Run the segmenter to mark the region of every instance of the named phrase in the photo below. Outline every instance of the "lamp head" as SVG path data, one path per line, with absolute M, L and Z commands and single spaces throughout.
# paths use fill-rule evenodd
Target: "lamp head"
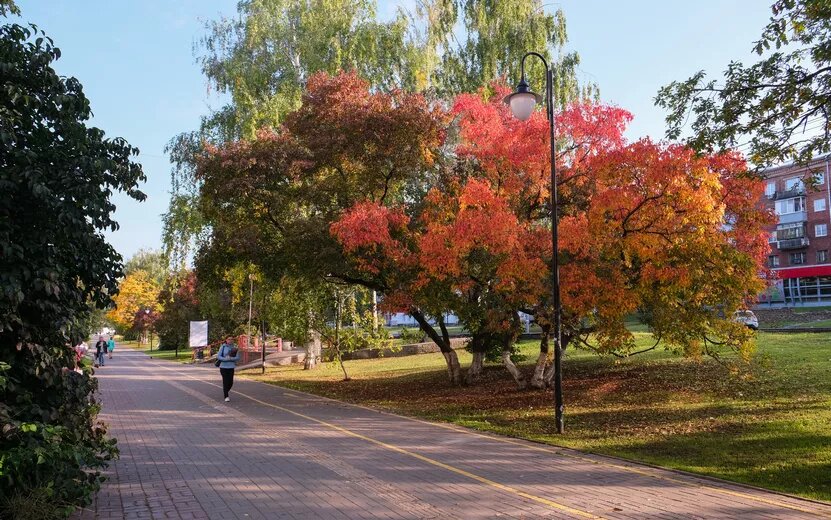
M 523 76 L 520 81 L 515 92 L 510 94 L 503 99 L 503 102 L 509 105 L 514 116 L 521 121 L 527 120 L 531 115 L 537 103 L 542 102 L 542 97 L 531 90 L 524 76 Z

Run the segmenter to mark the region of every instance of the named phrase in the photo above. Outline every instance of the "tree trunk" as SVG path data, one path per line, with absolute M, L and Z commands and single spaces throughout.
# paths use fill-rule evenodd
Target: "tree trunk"
M 373 325 L 373 332 L 377 332 L 378 328 L 378 316 L 377 295 L 377 291 L 373 289 L 372 292 L 372 303 Z
M 485 354 L 483 351 L 474 351 L 472 360 L 466 376 L 466 384 L 471 385 L 476 383 L 481 376 L 483 369 Z
M 552 363 L 545 371 L 543 378 L 546 388 L 553 388 L 554 370 L 554 363 Z M 562 355 L 565 355 L 566 346 L 570 343 L 570 336 L 564 335 L 562 342 Z M 556 349 L 556 343 L 555 346 Z
M 530 383 L 529 382 L 530 387 L 537 389 L 546 389 L 546 384 L 544 376 L 545 374 L 545 370 L 549 355 L 547 352 L 540 352 Z
M 439 348 L 446 362 L 450 382 L 455 385 L 460 385 L 462 381 L 461 370 L 457 354 L 451 347 L 449 336 L 444 326 L 442 317 L 439 319 L 443 334 L 439 335 L 435 328 L 430 325 L 425 315 L 418 309 L 414 307 L 410 309 L 410 313 L 419 324 L 421 329 Z
M 527 388 L 528 384 L 526 377 L 520 369 L 515 365 L 511 359 L 512 352 L 509 348 L 502 351 L 502 360 L 505 367 L 513 377 L 519 389 L 523 390 Z
M 305 346 L 306 356 L 304 366 L 306 370 L 317 368 L 320 361 L 321 351 L 321 341 L 319 332 L 312 330 L 310 339 Z
M 530 384 L 531 388 L 541 389 L 545 389 L 547 385 L 546 386 L 545 372 L 546 364 L 549 358 L 549 345 L 550 325 L 543 326 L 540 344 L 540 352 Z

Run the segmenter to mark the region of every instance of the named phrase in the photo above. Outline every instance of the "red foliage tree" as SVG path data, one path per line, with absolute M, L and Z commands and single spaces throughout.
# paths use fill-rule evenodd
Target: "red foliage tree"
M 628 314 L 639 312 L 667 347 L 693 355 L 704 352 L 716 355 L 715 344 L 726 344 L 746 354 L 750 350 L 749 336 L 743 328 L 722 317 L 759 293 L 767 242 L 763 229 L 771 216 L 758 208 L 762 183 L 747 174 L 743 160 L 731 155 L 700 157 L 682 146 L 657 144 L 645 139 L 628 145 L 621 135 L 631 115 L 617 107 L 578 103 L 557 116 L 560 209 L 560 256 L 564 314 L 564 345 L 576 343 L 596 351 L 628 355 L 636 345 L 623 320 Z M 457 163 L 423 199 L 402 207 L 361 206 L 347 212 L 331 229 L 360 270 L 407 273 L 412 279 L 399 285 L 398 303 L 434 298 L 459 315 L 473 334 L 474 376 L 486 352 L 497 348 L 521 387 L 527 382 L 510 360 L 519 326 L 517 310 L 533 313 L 545 332 L 532 384 L 543 387 L 547 379 L 544 369 L 552 313 L 548 269 L 551 257 L 547 123 L 540 113 L 525 123 L 514 120 L 500 100 L 501 92 L 488 102 L 475 95 L 461 95 L 453 106 L 458 122 Z M 372 217 L 398 215 L 395 219 Z

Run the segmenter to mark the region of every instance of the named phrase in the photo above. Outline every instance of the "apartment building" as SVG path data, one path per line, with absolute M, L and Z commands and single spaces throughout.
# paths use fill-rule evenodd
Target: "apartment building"
M 770 231 L 768 264 L 777 274 L 778 280 L 766 294 L 760 296 L 760 303 L 795 305 L 828 305 L 831 301 L 831 234 L 831 198 L 829 162 L 831 155 L 813 161 L 806 165 L 787 165 L 766 170 L 764 174 L 766 185 L 764 203 L 776 213 L 778 222 Z

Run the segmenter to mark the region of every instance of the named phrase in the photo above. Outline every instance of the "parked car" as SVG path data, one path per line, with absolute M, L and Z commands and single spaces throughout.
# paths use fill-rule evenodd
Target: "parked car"
M 739 310 L 734 313 L 733 318 L 735 322 L 744 324 L 749 328 L 756 331 L 759 327 L 758 319 L 752 311 L 748 310 Z

